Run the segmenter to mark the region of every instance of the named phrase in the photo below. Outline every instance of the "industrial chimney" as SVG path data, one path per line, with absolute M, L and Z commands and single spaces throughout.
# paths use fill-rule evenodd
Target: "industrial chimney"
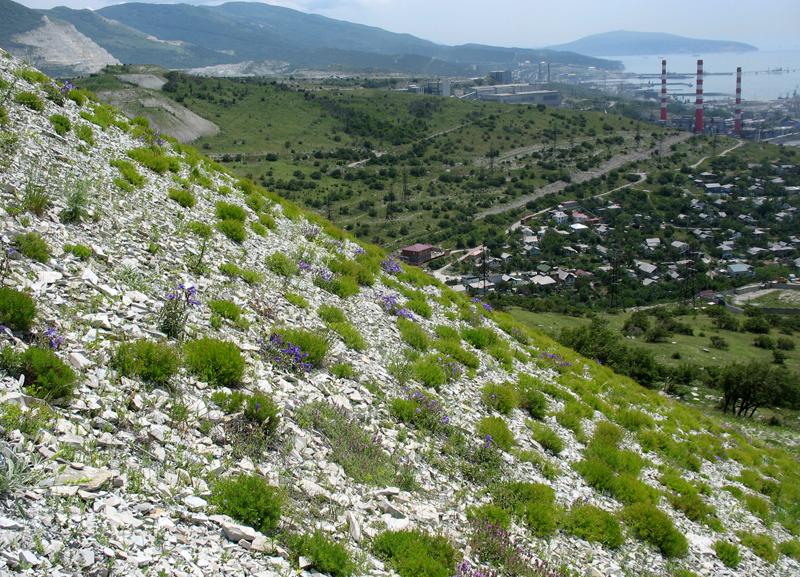
M 695 133 L 700 134 L 704 133 L 704 111 L 703 88 L 703 60 L 699 59 L 697 62 L 696 97 L 695 110 Z
M 734 134 L 741 137 L 742 133 L 742 120 L 741 97 L 741 86 L 742 68 L 737 66 L 736 75 L 736 91 L 735 100 L 734 123 Z
M 667 63 L 666 59 L 662 59 L 661 84 L 660 116 L 661 123 L 667 123 Z

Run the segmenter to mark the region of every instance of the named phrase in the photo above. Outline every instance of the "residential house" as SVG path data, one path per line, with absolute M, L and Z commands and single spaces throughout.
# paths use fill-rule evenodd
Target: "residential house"
M 726 269 L 727 274 L 733 277 L 753 276 L 754 274 L 753 268 L 749 265 L 745 263 L 733 263 L 728 265 Z

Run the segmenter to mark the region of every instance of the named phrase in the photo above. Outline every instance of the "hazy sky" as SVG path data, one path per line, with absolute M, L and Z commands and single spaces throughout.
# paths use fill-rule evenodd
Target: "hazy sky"
M 283 0 L 272 0 L 266 3 L 278 4 L 327 16 L 380 27 L 397 32 L 406 32 L 441 43 L 451 44 L 473 42 L 506 46 L 535 47 L 569 41 L 585 35 L 619 29 L 666 32 L 702 38 L 736 40 L 752 43 L 763 49 L 786 48 L 800 48 L 800 0 L 616 0 Z M 94 8 L 118 2 L 111 0 L 22 0 L 23 4 L 33 7 L 47 7 L 65 5 L 76 8 Z M 189 3 L 222 3 L 214 0 L 190 0 Z

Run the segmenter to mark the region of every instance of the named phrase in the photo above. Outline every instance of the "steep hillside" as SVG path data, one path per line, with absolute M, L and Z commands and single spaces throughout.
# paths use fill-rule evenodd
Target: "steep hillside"
M 758 50 L 755 46 L 740 42 L 691 38 L 672 34 L 660 33 L 625 31 L 615 31 L 583 37 L 572 42 L 550 47 L 554 50 L 569 51 L 592 56 L 652 55 L 733 52 L 745 52 Z
M 401 577 L 503 575 L 790 576 L 799 572 L 800 478 L 793 438 L 748 439 L 730 424 L 704 416 L 572 353 L 478 301 L 455 294 L 418 270 L 398 264 L 375 246 L 360 245 L 335 228 L 247 181 L 237 181 L 188 147 L 161 138 L 139 120 L 132 122 L 75 91 L 53 89 L 50 81 L 4 54 L 0 55 L 0 180 L 4 253 L 0 302 L 3 347 L 0 358 L 0 574 L 73 575 L 296 575 L 397 575 Z

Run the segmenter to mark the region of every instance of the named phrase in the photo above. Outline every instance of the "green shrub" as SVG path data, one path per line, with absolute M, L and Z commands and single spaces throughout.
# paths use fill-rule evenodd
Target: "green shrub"
M 209 307 L 213 313 L 218 315 L 223 318 L 235 322 L 240 320 L 242 314 L 242 310 L 238 305 L 231 301 L 222 299 L 224 300 L 214 300 L 209 302 Z
M 623 427 L 631 431 L 637 431 L 644 428 L 652 428 L 654 424 L 653 418 L 641 411 L 634 409 L 625 409 L 619 411 L 616 416 L 616 421 Z
M 340 363 L 331 367 L 330 372 L 338 378 L 346 378 L 350 379 L 355 376 L 355 372 L 352 365 L 349 363 Z
M 212 401 L 218 405 L 227 414 L 233 414 L 241 411 L 246 421 L 260 426 L 268 436 L 274 434 L 280 424 L 280 419 L 278 407 L 270 396 L 260 392 L 249 394 L 239 391 L 228 393 L 217 391 L 212 394 Z
M 18 77 L 27 81 L 32 84 L 43 84 L 48 82 L 49 78 L 43 73 L 37 70 L 30 68 L 22 68 L 24 69 L 19 69 L 14 72 L 14 75 Z
M 317 313 L 325 324 L 344 323 L 349 322 L 344 312 L 340 308 L 330 305 L 323 304 L 317 309 Z
M 188 230 L 201 239 L 206 240 L 210 239 L 213 235 L 213 228 L 209 225 L 205 223 L 198 221 L 190 221 L 187 226 Z
M 515 444 L 515 440 L 503 417 L 484 417 L 478 423 L 476 429 L 477 434 L 484 440 L 495 445 L 506 452 L 510 451 Z
M 170 188 L 168 192 L 168 198 L 174 201 L 184 208 L 190 208 L 194 207 L 196 203 L 196 199 L 194 195 L 190 190 L 182 189 Z
M 245 362 L 237 346 L 232 343 L 211 338 L 204 338 L 188 342 L 185 346 L 185 360 L 188 371 L 212 385 L 235 388 L 241 385 L 245 367 Z
M 466 350 L 460 345 L 460 341 L 445 339 L 439 339 L 434 344 L 435 348 L 445 355 L 449 356 L 466 367 L 472 369 L 477 369 L 480 364 L 478 356 L 471 352 Z
M 491 523 L 493 525 L 508 529 L 511 523 L 511 516 L 508 511 L 494 504 L 489 503 L 478 507 L 472 507 L 467 510 L 467 520 Z
M 397 317 L 397 327 L 404 342 L 416 350 L 423 352 L 427 351 L 429 347 L 429 342 L 427 333 L 420 325 L 413 321 L 402 317 Z
M 557 433 L 545 424 L 529 420 L 527 423 L 532 432 L 533 439 L 543 447 L 547 451 L 555 455 L 559 455 L 564 448 L 564 443 Z
M 230 219 L 219 221 L 216 226 L 218 230 L 230 240 L 235 243 L 241 244 L 247 239 L 247 232 L 244 225 L 241 221 Z
M 540 384 L 537 380 L 530 376 L 525 374 L 520 374 L 517 389 L 517 395 L 519 399 L 519 407 L 527 412 L 533 419 L 543 419 L 547 413 L 548 407 L 548 403 L 546 397 L 539 389 Z
M 346 322 L 342 323 L 336 323 L 328 324 L 328 327 L 333 331 L 338 334 L 346 346 L 351 349 L 357 351 L 362 351 L 368 349 L 368 344 L 356 327 L 349 323 Z
M 2 368 L 15 377 L 24 376 L 24 387 L 27 393 L 35 397 L 49 401 L 67 400 L 72 397 L 77 378 L 76 373 L 51 350 L 34 346 L 30 347 L 21 353 L 15 353 L 9 345 L 2 350 Z
M 689 520 L 708 524 L 714 528 L 721 528 L 720 524 L 713 507 L 705 503 L 696 490 L 692 490 L 680 495 L 669 495 L 669 500 L 671 504 L 675 509 L 683 512 Z
M 447 325 L 437 325 L 434 330 L 435 333 L 440 339 L 445 340 L 456 341 L 457 343 L 461 341 L 461 337 L 456 329 Z
M 515 387 L 510 383 L 505 383 L 499 384 L 489 383 L 482 388 L 481 397 L 482 403 L 488 408 L 504 415 L 510 415 L 513 410 L 517 407 L 518 399 Z
M 492 330 L 485 327 L 470 327 L 462 330 L 462 335 L 463 339 L 476 348 L 480 350 L 485 350 L 499 343 L 499 336 Z
M 27 91 L 23 91 L 15 94 L 14 100 L 16 103 L 35 111 L 40 112 L 44 110 L 44 104 L 40 97 L 34 93 Z
M 668 516 L 651 503 L 639 502 L 625 507 L 622 512 L 622 517 L 635 537 L 658 548 L 665 557 L 683 557 L 688 551 L 688 542 L 681 532 L 676 529 Z
M 74 131 L 76 136 L 81 140 L 90 146 L 94 146 L 95 143 L 92 126 L 85 124 L 79 124 L 74 127 Z
M 280 519 L 283 500 L 278 488 L 271 486 L 261 477 L 255 474 L 250 475 L 242 474 L 236 477 L 218 480 L 212 484 L 210 501 L 218 513 L 224 514 L 267 535 L 271 534 L 277 529 Z
M 29 295 L 8 287 L 0 287 L 0 323 L 15 332 L 19 332 L 26 333 L 30 331 L 36 314 L 36 306 L 34 301 Z
M 624 537 L 619 522 L 612 514 L 597 507 L 586 504 L 573 505 L 566 516 L 563 525 L 566 531 L 587 541 L 598 542 L 606 547 L 614 549 L 620 547 L 624 542 Z
M 112 361 L 111 366 L 122 376 L 132 378 L 137 377 L 149 384 L 156 386 L 165 386 L 169 384 L 173 376 L 177 373 L 179 366 L 179 356 L 173 347 L 165 343 L 160 343 L 144 340 L 130 342 L 122 343 L 118 346 Z
M 65 116 L 60 114 L 52 114 L 49 118 L 54 130 L 58 135 L 62 136 L 69 132 L 71 128 L 71 123 L 69 119 Z
M 305 569 L 311 569 L 332 577 L 349 577 L 355 572 L 356 566 L 352 560 L 349 552 L 343 545 L 335 542 L 320 531 L 316 531 L 312 534 L 308 534 L 290 538 L 290 545 L 295 563 L 302 556 L 308 560 L 310 564 Z
M 299 271 L 298 264 L 283 253 L 277 251 L 266 258 L 266 265 L 269 270 L 280 276 L 288 278 L 297 275 Z
M 32 260 L 42 263 L 46 263 L 50 258 L 50 250 L 45 240 L 39 233 L 33 232 L 18 234 L 13 243 L 15 248 L 22 254 Z
M 769 520 L 771 513 L 771 509 L 768 501 L 755 495 L 748 494 L 744 496 L 744 504 L 747 510 L 766 522 Z
M 454 571 L 458 560 L 456 551 L 447 539 L 441 536 L 434 536 L 418 530 L 406 530 L 402 531 L 389 531 L 379 534 L 373 542 L 373 548 L 377 556 L 383 560 L 402 577 L 451 577 Z
M 747 547 L 755 554 L 764 560 L 773 564 L 777 562 L 778 558 L 778 551 L 773 540 L 770 536 L 763 534 L 758 534 L 746 532 L 739 532 L 737 533 L 743 545 Z
M 285 293 L 283 296 L 288 302 L 297 307 L 303 309 L 307 309 L 309 306 L 308 300 L 300 295 L 293 293 Z
M 406 305 L 413 312 L 426 319 L 430 319 L 432 314 L 432 309 L 425 296 L 424 293 L 419 293 L 415 292 L 412 298 L 408 299 Z
M 37 440 L 41 431 L 49 429 L 56 420 L 57 414 L 51 409 L 47 405 L 41 404 L 35 407 L 24 409 L 18 404 L 8 402 L 0 403 L 0 429 L 2 429 L 1 438 L 11 432 L 17 430 L 27 437 Z M 2 481 L 0 481 L 0 486 L 2 486 Z
M 215 214 L 218 220 L 224 221 L 227 220 L 235 220 L 244 223 L 247 217 L 247 211 L 242 207 L 236 204 L 230 203 L 223 201 L 218 201 L 215 206 Z
M 435 355 L 428 355 L 419 358 L 413 364 L 412 369 L 412 373 L 415 379 L 424 385 L 438 390 L 448 382 L 448 375 L 445 369 Z
M 285 343 L 291 343 L 299 347 L 302 352 L 308 355 L 304 360 L 316 368 L 320 368 L 329 350 L 330 345 L 325 336 L 318 333 L 302 329 L 279 329 L 273 332 L 279 335 Z
M 800 540 L 796 539 L 792 540 L 789 540 L 782 542 L 778 546 L 780 553 L 797 561 L 800 561 Z
M 52 203 L 49 194 L 44 186 L 38 185 L 31 180 L 26 183 L 22 204 L 22 207 L 27 211 L 39 217 L 43 216 L 50 207 Z
M 714 549 L 718 558 L 722 561 L 724 565 L 730 568 L 737 568 L 741 559 L 738 546 L 729 542 L 719 540 L 714 543 Z
M 158 174 L 163 174 L 168 171 L 177 172 L 180 168 L 180 162 L 178 158 L 167 155 L 159 147 L 142 147 L 129 150 L 127 154 L 129 157 Z
M 358 294 L 360 290 L 357 281 L 353 278 L 349 276 L 338 276 L 328 281 L 318 275 L 314 280 L 315 285 L 330 293 L 338 296 L 344 299 Z
M 523 521 L 534 534 L 539 537 L 544 537 L 554 534 L 558 526 L 561 511 L 555 504 L 555 492 L 550 486 L 539 483 L 511 482 L 494 487 L 493 496 L 494 503 Z
M 65 252 L 73 255 L 77 258 L 82 261 L 86 261 L 90 259 L 93 254 L 93 250 L 88 246 L 81 244 L 71 245 L 73 244 L 65 244 L 63 248 Z

